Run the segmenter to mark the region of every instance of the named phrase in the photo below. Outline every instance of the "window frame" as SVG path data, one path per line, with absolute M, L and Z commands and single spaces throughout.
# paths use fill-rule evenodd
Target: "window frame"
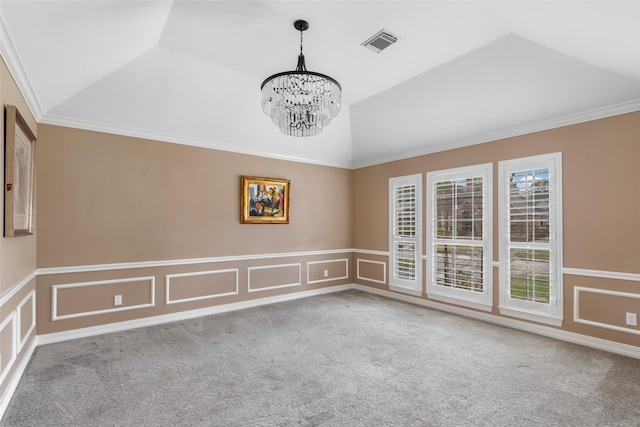
M 427 211 L 426 242 L 427 252 L 427 283 L 426 288 L 427 296 L 432 299 L 485 311 L 491 311 L 493 307 L 493 185 L 493 163 L 486 163 L 477 165 L 427 172 L 427 185 L 426 198 L 428 206 Z M 439 182 L 465 179 L 479 177 L 483 178 L 482 197 L 482 224 L 483 234 L 481 240 L 445 239 L 441 239 L 435 235 L 437 216 L 435 212 L 436 207 L 434 187 Z M 482 292 L 476 292 L 458 288 L 443 286 L 436 284 L 437 258 L 435 247 L 439 244 L 443 244 L 442 240 L 446 240 L 450 244 L 454 241 L 461 243 L 454 245 L 481 247 L 483 252 L 482 262 L 483 288 Z
M 422 241 L 423 237 L 422 226 L 422 174 L 414 174 L 398 177 L 389 178 L 389 286 L 390 290 L 405 293 L 416 296 L 422 296 L 423 287 L 422 274 Z M 395 227 L 395 215 L 394 217 L 395 205 L 394 196 L 396 188 L 410 185 L 415 185 L 415 230 L 413 239 L 401 238 L 396 238 Z M 415 245 L 415 259 L 414 280 L 401 279 L 395 276 L 396 266 L 395 244 L 398 239 L 412 240 Z
M 501 314 L 556 326 L 561 326 L 563 321 L 563 299 L 562 208 L 562 152 L 546 154 L 507 160 L 498 162 L 499 198 L 499 239 L 500 249 L 499 308 Z M 512 245 L 510 239 L 511 225 L 510 218 L 509 175 L 513 173 L 541 169 L 549 169 L 549 240 L 548 245 L 534 241 L 528 246 L 520 241 L 516 243 L 517 249 L 541 249 L 549 251 L 549 304 L 511 298 L 510 287 L 510 252 Z

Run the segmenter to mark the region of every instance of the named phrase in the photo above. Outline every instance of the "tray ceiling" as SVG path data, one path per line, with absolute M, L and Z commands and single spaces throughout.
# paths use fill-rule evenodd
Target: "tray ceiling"
M 359 1 L 5 1 L 0 2 L 3 36 L 0 48 L 38 121 L 207 147 L 343 167 L 356 167 L 480 142 L 574 122 L 640 109 L 640 1 L 509 2 Z M 308 69 L 333 76 L 343 86 L 343 110 L 321 134 L 307 139 L 283 136 L 260 109 L 260 83 L 271 74 L 295 68 L 300 37 L 291 24 L 297 19 L 309 20 L 310 28 L 305 34 L 304 47 Z M 400 37 L 398 42 L 377 55 L 360 44 L 382 28 Z

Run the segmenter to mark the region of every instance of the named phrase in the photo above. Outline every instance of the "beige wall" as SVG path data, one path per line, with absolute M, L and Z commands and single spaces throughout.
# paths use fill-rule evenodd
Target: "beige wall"
M 352 173 L 348 170 L 259 157 L 40 124 L 37 173 L 39 218 L 38 249 L 38 268 L 140 261 L 147 261 L 349 248 L 351 244 Z M 290 206 L 290 224 L 272 225 L 240 224 L 240 175 L 290 179 L 291 183 Z
M 30 236 L 14 238 L 2 238 L 0 245 L 0 293 L 5 292 L 36 269 L 36 236 Z M 7 105 L 15 105 L 34 134 L 38 136 L 36 122 L 19 90 L 4 61 L 2 61 L 0 71 L 0 97 L 3 108 Z M 4 212 L 4 192 L 3 190 L 2 205 L 2 212 Z M 0 126 L 4 136 L 4 119 Z M 4 169 L 2 165 L 2 174 L 4 183 Z M 2 157 L 4 160 L 4 150 L 2 150 Z
M 498 261 L 498 222 L 497 163 L 502 160 L 556 152 L 563 152 L 563 165 L 564 267 L 640 274 L 640 223 L 637 216 L 640 208 L 640 112 L 618 116 L 492 142 L 359 169 L 354 172 L 354 248 L 388 252 L 388 180 L 392 177 L 421 173 L 425 185 L 427 172 L 484 163 L 494 163 L 494 261 Z M 564 329 L 575 332 L 640 346 L 640 335 L 572 322 L 574 286 L 587 286 L 612 291 L 640 293 L 640 283 L 633 281 L 564 275 Z M 615 325 L 622 326 L 625 310 L 640 313 L 640 299 L 600 297 L 589 294 L 580 310 L 580 316 L 589 319 L 609 319 L 601 313 L 615 313 Z M 497 283 L 498 269 L 494 269 L 494 307 L 498 302 Z M 379 287 L 376 283 L 357 280 L 360 284 Z
M 17 368 L 27 358 L 27 348 L 31 343 L 34 336 L 32 310 L 32 304 L 34 300 L 30 296 L 35 287 L 35 277 L 24 284 L 24 280 L 36 271 L 36 236 L 22 236 L 10 238 L 1 237 L 0 244 L 0 322 L 5 325 L 0 331 L 0 376 L 4 379 L 0 385 L 0 397 L 4 396 L 8 386 Z M 0 59 L 0 102 L 3 108 L 7 105 L 15 105 L 33 133 L 37 136 L 37 130 L 36 123 L 4 61 Z M 0 169 L 2 173 L 2 181 L 4 187 L 4 150 L 0 150 L 2 158 Z M 4 189 L 0 198 L 0 212 L 4 212 Z M 0 122 L 0 135 L 4 135 L 4 117 Z M 17 287 L 22 283 L 22 288 Z
M 46 270 L 38 278 L 38 333 L 42 334 L 178 312 L 349 283 L 352 277 L 331 262 L 326 264 L 327 280 L 318 280 L 319 261 L 351 258 L 350 253 L 339 252 L 352 247 L 352 171 L 348 170 L 272 159 L 40 124 L 37 168 L 39 217 L 38 230 L 38 267 Z M 290 224 L 240 224 L 240 179 L 242 175 L 290 179 Z M 101 264 L 168 261 L 178 262 L 147 268 L 106 270 Z M 155 300 L 151 306 L 148 293 L 149 282 L 122 281 L 152 277 Z M 230 260 L 193 264 L 189 260 L 230 256 Z M 71 267 L 71 274 L 51 274 L 45 268 Z M 169 300 L 197 299 L 167 305 L 166 280 L 171 280 Z M 73 268 L 87 265 L 96 266 L 90 274 Z M 123 307 L 114 306 L 114 295 L 123 295 Z M 132 305 L 136 308 L 104 313 L 104 310 L 126 308 Z M 57 301 L 52 301 L 52 289 L 56 289 Z M 53 311 L 62 318 L 52 321 Z M 292 253 L 291 257 L 271 256 Z

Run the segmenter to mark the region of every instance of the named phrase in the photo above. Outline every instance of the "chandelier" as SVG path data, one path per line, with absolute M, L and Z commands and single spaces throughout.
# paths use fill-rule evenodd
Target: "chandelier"
M 309 28 L 309 24 L 303 20 L 297 20 L 294 24 L 295 28 L 300 31 L 300 53 L 295 71 L 280 72 L 267 78 L 261 85 L 262 101 L 262 108 L 265 114 L 271 117 L 272 121 L 284 134 L 299 137 L 312 136 L 320 133 L 340 111 L 341 95 L 341 86 L 336 80 L 324 74 L 307 71 L 302 50 L 303 38 L 303 32 Z

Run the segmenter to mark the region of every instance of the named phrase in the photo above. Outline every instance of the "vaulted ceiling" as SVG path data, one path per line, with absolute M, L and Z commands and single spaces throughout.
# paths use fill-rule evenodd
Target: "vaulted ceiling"
M 358 167 L 640 109 L 640 1 L 499 1 L 95 1 L 5 1 L 0 1 L 1 51 L 38 121 L 48 123 L 342 167 Z M 261 111 L 259 84 L 273 73 L 295 69 L 300 39 L 292 24 L 297 19 L 305 19 L 311 24 L 303 39 L 308 69 L 333 76 L 343 87 L 342 111 L 319 136 L 303 138 L 286 137 Z M 378 54 L 366 49 L 360 44 L 382 28 L 400 37 L 398 42 Z

